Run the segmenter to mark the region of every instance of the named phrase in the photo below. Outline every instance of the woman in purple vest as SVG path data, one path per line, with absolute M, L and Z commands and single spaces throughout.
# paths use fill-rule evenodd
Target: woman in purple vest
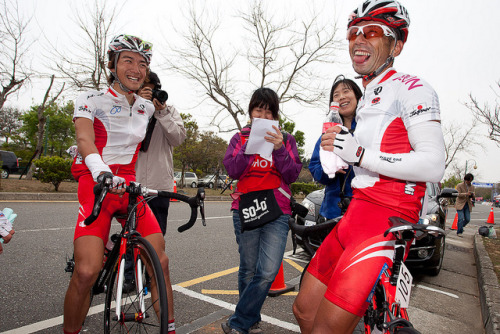
M 240 263 L 238 276 L 239 300 L 234 313 L 222 327 L 225 333 L 261 333 L 260 324 L 261 318 L 260 313 L 262 306 L 282 262 L 288 234 L 288 219 L 291 213 L 290 202 L 291 192 L 288 185 L 296 180 L 302 167 L 298 154 L 295 140 L 292 135 L 282 133 L 277 126 L 273 126 L 274 131 L 268 131 L 264 137 L 265 141 L 273 144 L 272 161 L 264 158 L 257 154 L 245 154 L 252 124 L 251 123 L 232 137 L 223 162 L 230 177 L 238 180 L 237 188 L 232 195 L 233 199 L 232 207 L 234 228 L 240 256 Z M 279 99 L 276 93 L 268 88 L 259 88 L 253 94 L 249 104 L 249 115 L 251 121 L 258 118 L 272 120 L 279 120 Z

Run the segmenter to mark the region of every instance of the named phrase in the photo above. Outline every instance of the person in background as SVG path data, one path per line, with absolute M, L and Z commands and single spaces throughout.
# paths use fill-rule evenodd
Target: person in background
M 456 188 L 458 192 L 458 196 L 455 203 L 455 208 L 457 211 L 458 216 L 457 225 L 457 235 L 461 238 L 465 227 L 470 221 L 470 213 L 472 210 L 473 205 L 473 201 L 475 197 L 475 188 L 472 182 L 474 178 L 472 174 L 469 173 L 464 176 L 464 182 L 457 184 Z
M 159 190 L 172 192 L 174 187 L 173 154 L 173 148 L 182 144 L 186 137 L 186 132 L 182 118 L 176 108 L 171 105 L 166 105 L 166 100 L 162 102 L 153 97 L 153 92 L 158 92 L 161 88 L 161 83 L 156 73 L 150 72 L 142 88 L 138 91 L 138 95 L 148 100 L 152 101 L 155 107 L 155 112 L 148 125 L 146 136 L 141 146 L 136 164 L 136 177 L 138 182 L 147 187 Z M 166 233 L 169 204 L 169 199 L 161 197 L 154 197 L 147 202 L 158 221 L 163 235 Z M 165 279 L 167 287 L 169 328 L 171 330 L 175 328 L 174 317 L 174 310 L 173 293 L 169 273 L 167 260 L 167 268 Z M 125 283 L 134 288 L 134 283 L 130 281 L 132 276 L 129 273 Z
M 232 137 L 223 161 L 225 167 L 230 177 L 238 180 L 235 192 L 232 195 L 233 201 L 232 206 L 234 230 L 240 256 L 240 263 L 238 276 L 239 299 L 234 313 L 230 316 L 227 323 L 221 324 L 224 333 L 263 333 L 260 327 L 261 309 L 282 262 L 289 229 L 288 222 L 291 212 L 290 202 L 291 194 L 289 185 L 296 180 L 300 172 L 302 165 L 298 155 L 295 138 L 290 134 L 284 135 L 276 126 L 264 136 L 265 141 L 273 144 L 272 161 L 263 158 L 257 154 L 245 154 L 252 124 L 246 126 Z M 256 119 L 279 120 L 279 100 L 277 94 L 269 88 L 259 88 L 252 94 L 248 110 L 251 122 Z M 257 215 L 262 215 L 257 226 L 247 227 Z M 252 205 L 253 201 L 261 202 L 260 209 Z M 247 214 L 253 210 L 257 211 L 256 215 Z M 264 214 L 264 206 L 268 209 Z
M 308 168 L 315 181 L 325 185 L 325 194 L 319 214 L 327 219 L 332 219 L 342 214 L 339 204 L 343 197 L 352 197 L 351 182 L 354 176 L 353 167 L 351 166 L 344 170 L 339 171 L 333 179 L 328 176 L 322 169 L 319 151 L 320 153 L 321 135 L 315 146 Z M 335 80 L 330 93 L 329 106 L 333 101 L 339 103 L 339 113 L 342 119 L 344 126 L 352 133 L 356 126 L 355 116 L 358 102 L 362 95 L 361 89 L 353 80 L 347 79 L 341 74 Z

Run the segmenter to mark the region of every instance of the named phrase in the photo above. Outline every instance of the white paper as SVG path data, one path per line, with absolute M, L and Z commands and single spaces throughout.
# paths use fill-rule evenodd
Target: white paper
M 272 120 L 257 118 L 253 118 L 252 125 L 250 133 L 245 152 L 245 154 L 259 154 L 263 158 L 267 160 L 272 161 L 272 153 L 274 148 L 274 144 L 266 141 L 263 137 L 268 136 L 266 132 L 276 132 L 272 125 L 279 127 L 279 122 L 276 120 Z

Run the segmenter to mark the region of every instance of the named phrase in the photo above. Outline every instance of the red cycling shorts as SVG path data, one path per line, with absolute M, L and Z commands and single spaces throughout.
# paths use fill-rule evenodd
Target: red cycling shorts
M 324 297 L 334 304 L 362 318 L 368 306 L 367 298 L 375 284 L 385 263 L 391 266 L 394 254 L 394 238 L 390 235 L 384 238 L 383 233 L 391 226 L 388 220 L 392 215 L 411 221 L 409 217 L 395 210 L 362 200 L 353 199 L 345 215 L 325 239 L 309 264 L 308 272 L 318 279 L 328 287 Z
M 74 237 L 74 240 L 82 236 L 90 235 L 100 237 L 106 245 L 108 239 L 111 226 L 111 220 L 115 214 L 127 214 L 128 194 L 126 193 L 120 198 L 118 195 L 108 194 L 102 204 L 101 211 L 97 219 L 91 225 L 86 226 L 83 221 L 92 213 L 94 202 L 93 186 L 96 184 L 90 174 L 86 174 L 79 177 L 78 193 L 78 197 L 80 205 Z M 143 202 L 137 206 L 137 231 L 144 237 L 154 233 L 162 233 L 159 225 L 154 215 L 146 203 Z M 124 178 L 127 184 L 135 180 L 135 175 L 117 175 Z M 119 222 L 124 225 L 126 219 L 119 219 Z

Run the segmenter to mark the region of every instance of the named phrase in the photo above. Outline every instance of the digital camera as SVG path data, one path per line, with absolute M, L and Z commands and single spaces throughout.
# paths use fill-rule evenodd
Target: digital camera
M 166 91 L 159 89 L 153 89 L 152 92 L 152 99 L 156 99 L 155 98 L 162 104 L 163 104 L 167 101 L 168 97 L 168 93 Z

